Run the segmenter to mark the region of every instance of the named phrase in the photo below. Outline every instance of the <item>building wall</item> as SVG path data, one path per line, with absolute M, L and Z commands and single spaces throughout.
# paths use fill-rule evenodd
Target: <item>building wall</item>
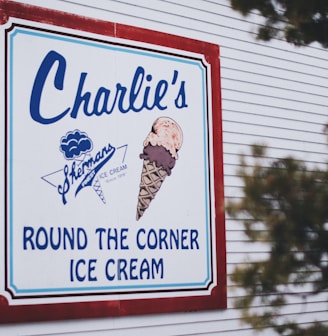
M 237 175 L 239 153 L 249 153 L 249 145 L 255 143 L 266 143 L 269 147 L 268 160 L 289 155 L 308 161 L 313 166 L 325 165 L 327 159 L 327 148 L 323 128 L 328 121 L 327 114 L 328 97 L 326 83 L 328 76 L 328 52 L 316 45 L 304 48 L 296 48 L 282 41 L 275 40 L 270 43 L 261 43 L 255 40 L 253 32 L 261 18 L 254 14 L 246 20 L 230 9 L 228 0 L 52 0 L 21 0 L 21 2 L 74 13 L 82 15 L 206 41 L 220 45 L 223 122 L 225 189 L 226 200 L 239 198 L 241 194 L 241 181 Z M 73 321 L 64 321 L 0 326 L 0 335 L 181 335 L 236 335 L 236 331 L 241 331 L 243 336 L 253 335 L 253 331 L 246 325 L 240 324 L 238 311 L 233 308 L 233 300 L 244 293 L 235 287 L 228 278 L 228 309 L 221 311 L 209 311 Z M 227 218 L 226 223 L 228 277 L 235 266 L 262 257 L 266 252 L 266 246 L 262 244 L 248 244 L 240 223 Z M 301 298 L 293 298 L 285 308 L 282 317 L 292 317 L 305 324 L 315 320 L 328 321 L 325 295 L 319 295 L 304 302 Z M 260 335 L 269 336 L 274 334 L 269 328 Z

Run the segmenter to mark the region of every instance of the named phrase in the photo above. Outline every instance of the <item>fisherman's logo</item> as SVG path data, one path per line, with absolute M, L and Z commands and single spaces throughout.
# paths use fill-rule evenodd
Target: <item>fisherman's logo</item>
M 43 176 L 42 179 L 57 189 L 57 191 L 64 205 L 67 203 L 67 195 L 72 194 L 76 197 L 79 193 L 87 187 L 92 187 L 103 203 L 107 203 L 99 179 L 99 174 L 103 168 L 107 165 L 119 149 L 125 148 L 123 159 L 124 161 L 127 145 L 116 148 L 109 143 L 104 146 L 99 150 L 95 151 L 93 143 L 91 139 L 86 133 L 79 130 L 74 130 L 66 133 L 60 140 L 60 144 L 59 149 L 62 153 L 66 162 L 63 168 Z

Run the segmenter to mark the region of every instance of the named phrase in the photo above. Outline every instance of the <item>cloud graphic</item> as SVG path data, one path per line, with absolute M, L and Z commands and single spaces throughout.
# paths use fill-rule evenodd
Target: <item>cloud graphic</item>
M 84 154 L 92 150 L 93 146 L 91 139 L 89 138 L 87 134 L 78 130 L 74 130 L 74 131 L 67 132 L 65 136 L 61 138 L 60 145 L 60 151 L 64 154 L 65 158 L 70 160 L 71 159 L 77 158 L 83 154 Z

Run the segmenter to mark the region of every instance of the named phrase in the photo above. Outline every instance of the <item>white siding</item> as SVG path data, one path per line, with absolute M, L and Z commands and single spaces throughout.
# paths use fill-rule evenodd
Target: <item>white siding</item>
M 322 127 L 328 122 L 327 114 L 328 96 L 327 88 L 328 68 L 328 51 L 318 47 L 296 48 L 281 41 L 266 43 L 257 42 L 250 31 L 255 31 L 255 24 L 261 21 L 257 15 L 244 19 L 230 9 L 228 0 L 68 0 L 26 0 L 21 2 L 57 9 L 83 15 L 202 40 L 220 45 L 223 119 L 225 190 L 226 199 L 241 196 L 241 182 L 236 175 L 239 153 L 249 151 L 249 145 L 255 143 L 266 143 L 270 148 L 268 155 L 270 159 L 290 155 L 309 161 L 312 165 L 324 165 L 327 160 L 327 147 Z M 243 336 L 253 335 L 253 330 L 239 322 L 239 312 L 233 309 L 233 298 L 242 295 L 242 290 L 233 287 L 228 277 L 228 310 L 199 312 L 74 321 L 66 321 L 0 326 L 0 335 L 181 335 L 235 335 L 239 329 Z M 240 223 L 226 218 L 227 246 L 227 267 L 230 274 L 235 265 L 245 262 L 247 256 L 249 260 L 256 260 L 266 255 L 267 247 L 262 244 L 247 244 Z M 322 295 L 304 302 L 296 296 L 292 298 L 283 313 L 285 317 L 292 317 L 305 324 L 315 320 L 328 322 L 326 296 Z M 266 336 L 273 335 L 272 330 L 268 329 L 260 334 Z

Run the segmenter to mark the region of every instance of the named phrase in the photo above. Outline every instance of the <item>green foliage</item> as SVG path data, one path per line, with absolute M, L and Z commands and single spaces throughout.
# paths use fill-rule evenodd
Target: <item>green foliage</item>
M 304 299 L 306 294 L 302 294 L 302 286 L 307 286 L 306 295 L 314 295 L 327 290 L 328 282 L 328 171 L 316 169 L 309 170 L 304 162 L 288 157 L 270 163 L 265 165 L 265 148 L 261 146 L 252 146 L 251 164 L 247 164 L 245 156 L 241 156 L 239 174 L 243 182 L 243 197 L 238 201 L 227 204 L 227 212 L 233 218 L 243 221 L 245 232 L 249 239 L 250 243 L 261 242 L 268 245 L 269 251 L 267 258 L 261 261 L 244 264 L 236 268 L 231 276 L 232 281 L 245 290 L 245 295 L 235 302 L 236 308 L 241 309 L 243 321 L 259 331 L 268 326 L 275 329 L 278 334 L 286 336 L 290 335 L 297 336 L 328 335 L 328 328 L 318 324 L 314 324 L 304 329 L 288 320 L 282 325 L 276 316 L 287 301 L 288 295 L 301 295 Z M 258 311 L 253 306 L 267 307 Z
M 268 41 L 275 37 L 284 38 L 289 42 L 299 46 L 306 45 L 316 41 L 326 48 L 328 47 L 328 1 L 324 0 L 229 0 L 233 9 L 239 11 L 242 15 L 246 16 L 254 10 L 266 19 L 264 25 L 259 28 L 257 33 L 257 37 L 262 40 Z

